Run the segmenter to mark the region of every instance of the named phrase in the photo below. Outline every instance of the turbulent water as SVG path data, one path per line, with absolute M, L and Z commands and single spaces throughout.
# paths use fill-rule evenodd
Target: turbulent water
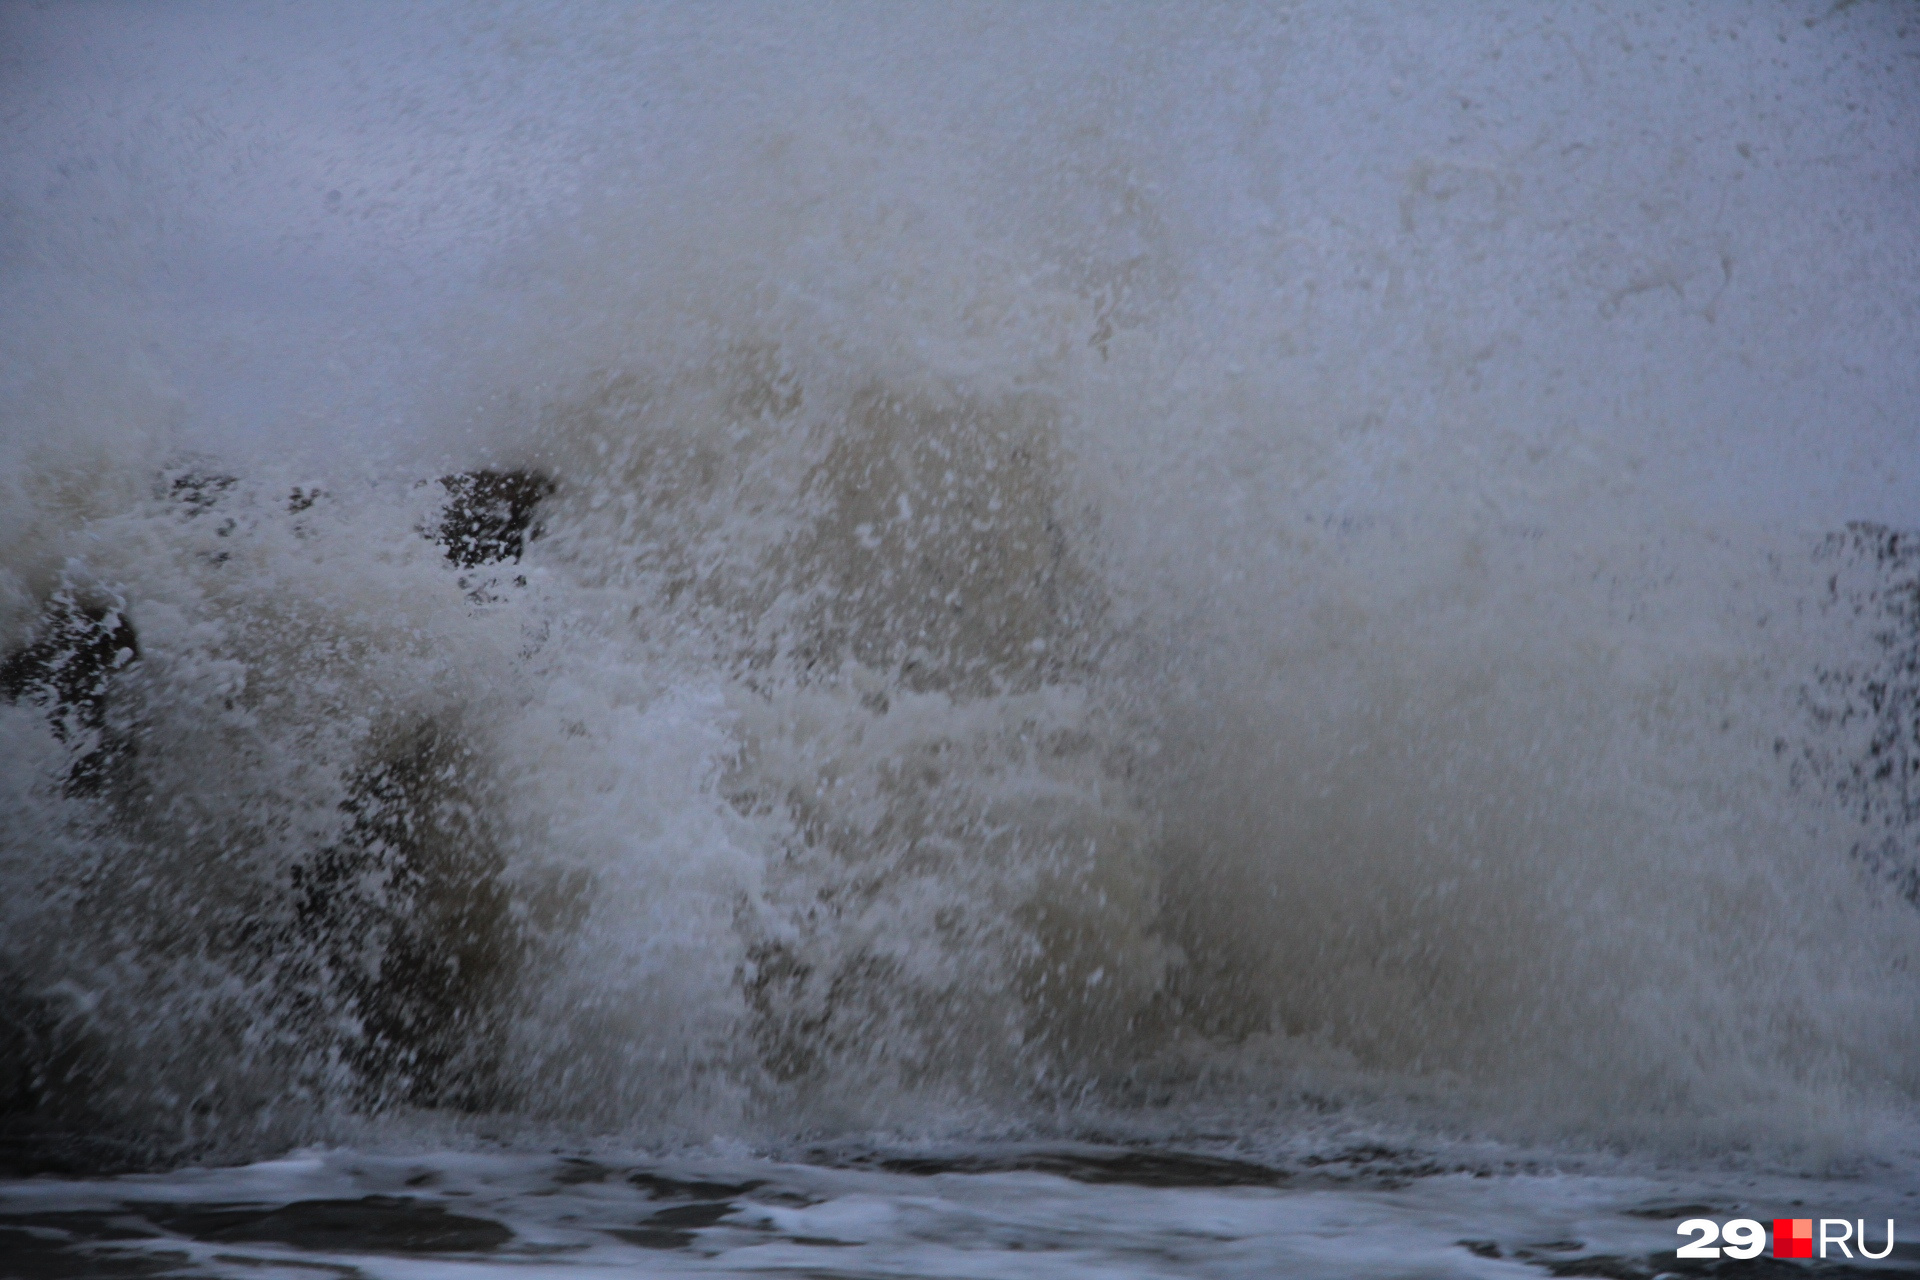
M 1876 4 L 1731 7 L 926 8 L 2 9 L 0 351 L 0 1133 L 18 1180 L 0 1183 L 0 1235 L 46 1274 L 314 1267 L 416 1275 L 417 1257 L 821 1274 L 1651 1274 L 1686 1212 L 1894 1214 L 1920 1192 L 1920 533 L 1920 17 Z

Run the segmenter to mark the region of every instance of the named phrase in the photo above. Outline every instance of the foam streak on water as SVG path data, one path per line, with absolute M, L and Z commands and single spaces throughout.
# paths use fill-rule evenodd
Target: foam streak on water
M 1412 1190 L 1090 1192 L 1031 1167 L 935 1178 L 800 1165 L 835 1144 L 1213 1141 L 1269 1149 L 1376 1126 L 1396 1151 L 1511 1143 L 1473 1168 L 1594 1158 L 1688 1162 L 1703 1184 L 1813 1172 L 1903 1188 L 1920 1137 L 1920 540 L 1920 223 L 1920 26 L 1901 5 L 1478 11 L 1439 7 L 920 9 L 840 5 L 808 11 L 503 6 L 448 15 L 64 9 L 7 12 L 0 342 L 0 1105 L 22 1168 L 269 1159 L 293 1149 L 742 1145 L 818 1191 L 692 1231 L 728 1257 L 892 1214 L 869 1273 L 942 1270 L 962 1218 L 998 1241 L 1137 1230 L 1166 1274 L 1229 1270 L 1236 1248 L 1313 1273 L 1323 1224 L 1384 1215 L 1428 1274 L 1512 1269 L 1456 1247 L 1456 1204 L 1553 1200 L 1546 1183 L 1421 1182 Z M 206 1177 L 320 1179 L 300 1197 L 390 1194 L 337 1153 Z M 574 1230 L 530 1207 L 543 1164 L 502 1154 L 518 1241 Z M 1176 1246 L 1186 1216 L 1238 1223 L 1193 1263 Z M 631 1247 L 581 1235 L 582 1260 Z
M 170 1176 L 20 1187 L 8 1198 L 0 1227 L 26 1264 L 83 1255 L 90 1274 L 205 1276 L 332 1273 L 372 1277 L 464 1274 L 1153 1277 L 1234 1276 L 1530 1277 L 1542 1274 L 1643 1277 L 1711 1273 L 1674 1262 L 1675 1223 L 1683 1217 L 1764 1215 L 1768 1207 L 1845 1202 L 1851 1215 L 1897 1215 L 1912 1199 L 1855 1183 L 1752 1177 L 1709 1179 L 1606 1167 L 1541 1177 L 1512 1162 L 1491 1182 L 1468 1150 L 1424 1155 L 1425 1175 L 1409 1180 L 1404 1157 L 1375 1147 L 1293 1168 L 1165 1151 L 1150 1159 L 1089 1145 L 1045 1148 L 1001 1146 L 879 1158 L 842 1151 L 804 1163 L 703 1154 L 663 1164 L 601 1151 L 590 1157 L 297 1152 L 274 1162 Z M 1840 1277 L 1911 1276 L 1910 1244 L 1879 1266 L 1830 1267 Z

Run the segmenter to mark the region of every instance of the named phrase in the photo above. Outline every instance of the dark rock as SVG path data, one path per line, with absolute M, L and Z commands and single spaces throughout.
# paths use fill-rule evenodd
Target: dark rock
M 350 1012 L 361 1033 L 346 1049 L 373 1101 L 473 1107 L 487 1103 L 488 1055 L 497 1039 L 492 998 L 516 965 L 521 948 L 484 799 L 478 792 L 483 769 L 471 745 L 457 733 L 429 719 L 393 737 L 350 780 L 343 837 L 293 870 L 296 914 L 303 952 L 314 957 L 313 986 Z
M 217 505 L 224 494 L 238 483 L 237 478 L 231 475 L 187 469 L 167 474 L 169 496 L 186 506 L 190 515 L 210 509 Z
M 551 480 L 538 473 L 525 470 L 478 470 L 442 477 L 438 482 L 449 495 L 436 536 L 445 547 L 448 559 L 464 569 L 504 561 L 516 561 L 521 557 L 526 539 L 538 535 L 533 523 L 536 506 L 556 488 Z
M 32 703 L 44 712 L 56 736 L 75 752 L 66 782 L 70 793 L 96 792 L 133 752 L 133 736 L 111 722 L 109 711 L 112 680 L 139 657 L 137 632 L 119 607 L 86 600 L 70 588 L 63 588 L 49 600 L 32 640 L 0 663 L 0 695 L 11 701 Z
M 221 507 L 226 496 L 239 482 L 235 476 L 214 472 L 187 469 L 166 473 L 167 496 L 180 506 L 180 514 L 184 519 L 195 520 L 213 513 Z M 213 527 L 216 536 L 222 538 L 230 537 L 240 525 L 232 513 L 222 513 Z M 226 563 L 231 553 L 227 551 L 202 550 L 201 554 L 216 564 Z
M 464 1107 L 491 1105 L 501 992 L 523 951 L 491 824 L 481 756 L 446 716 L 392 725 L 347 778 L 338 839 L 311 851 L 289 870 L 291 895 L 226 930 L 238 962 L 281 989 L 281 1012 L 351 1064 L 372 1108 L 395 1103 Z M 116 709 L 116 687 L 140 658 L 139 638 L 123 607 L 65 585 L 50 598 L 28 643 L 0 661 L 0 697 L 39 709 L 70 754 L 64 785 L 71 795 L 102 795 L 104 820 L 138 830 L 146 797 L 137 784 L 134 727 Z M 77 1021 L 57 1002 L 7 988 L 0 971 L 0 1118 L 73 1122 L 65 1100 L 83 1096 Z M 437 531 L 451 561 L 463 568 L 517 558 L 534 530 L 535 507 L 554 487 L 546 477 L 524 471 L 474 471 L 443 478 L 448 499 Z M 220 538 L 240 535 L 232 516 L 237 479 L 200 469 L 163 474 L 160 491 L 179 519 Z M 39 1137 L 0 1131 L 0 1156 L 38 1159 Z M 303 487 L 286 498 L 287 511 L 297 518 L 324 495 Z

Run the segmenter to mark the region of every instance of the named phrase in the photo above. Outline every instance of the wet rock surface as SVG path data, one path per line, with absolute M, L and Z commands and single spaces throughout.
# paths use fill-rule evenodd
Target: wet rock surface
M 112 684 L 139 656 L 138 634 L 120 606 L 90 599 L 71 588 L 63 588 L 49 600 L 31 640 L 0 663 L 0 696 L 11 702 L 25 702 L 40 708 L 56 736 L 74 752 L 65 782 L 70 794 L 97 792 L 132 756 L 135 744 L 130 730 L 114 722 L 110 713 Z
M 293 869 L 297 925 L 306 954 L 316 957 L 314 979 L 346 1001 L 360 1030 L 346 1050 L 374 1106 L 392 1102 L 470 1107 L 485 1103 L 488 1048 L 496 1039 L 488 997 L 510 973 L 518 956 L 508 892 L 500 879 L 504 866 L 476 790 L 483 771 L 470 744 L 454 729 L 428 720 L 393 736 L 350 780 L 343 838 Z
M 518 955 L 476 749 L 449 717 L 404 719 L 377 733 L 346 778 L 339 838 L 289 867 L 285 918 L 263 910 L 244 929 L 261 965 L 277 970 L 291 1019 L 353 1028 L 338 1051 L 359 1077 L 368 1106 L 396 1103 L 468 1108 L 485 1103 L 491 996 Z M 111 590 L 66 584 L 49 596 L 27 641 L 0 660 L 0 699 L 37 710 L 69 753 L 61 785 L 67 795 L 99 800 L 98 822 L 134 830 L 152 800 L 137 759 L 141 726 L 130 719 L 121 685 L 140 669 L 141 641 L 125 602 Z M 0 1157 L 26 1171 L 82 1172 L 125 1167 L 125 1156 L 62 1130 L 50 1139 L 42 1120 L 72 1120 L 86 1090 L 74 1068 L 78 1021 L 60 1003 L 12 982 L 0 971 Z M 555 487 L 545 476 L 526 470 L 476 470 L 440 478 L 448 498 L 438 525 L 427 531 L 461 570 L 516 559 L 534 530 L 535 507 Z M 247 537 L 246 491 L 238 478 L 196 467 L 164 472 L 157 491 L 178 519 L 212 531 L 204 556 L 216 566 L 228 560 L 226 546 Z M 299 518 L 327 496 L 319 489 L 297 488 L 285 502 L 288 514 Z
M 537 505 L 555 490 L 554 482 L 536 471 L 516 470 L 476 470 L 446 476 L 437 481 L 447 494 L 447 502 L 435 536 L 445 547 L 448 560 L 463 568 L 473 568 L 492 563 L 519 560 L 527 540 L 538 533 L 533 523 Z

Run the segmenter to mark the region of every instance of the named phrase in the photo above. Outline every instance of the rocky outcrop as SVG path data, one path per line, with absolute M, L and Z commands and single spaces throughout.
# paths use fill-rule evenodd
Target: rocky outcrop
M 27 702 L 43 710 L 57 737 L 75 752 L 65 783 L 73 794 L 94 794 L 133 757 L 134 737 L 126 727 L 115 724 L 110 713 L 114 681 L 139 658 L 138 636 L 123 606 L 64 586 L 50 598 L 28 643 L 0 661 L 0 696 L 13 703 Z M 555 490 L 551 479 L 529 470 L 476 470 L 445 476 L 438 481 L 449 496 L 438 525 L 431 531 L 451 562 L 464 569 L 520 559 L 527 540 L 538 532 L 533 520 L 539 502 Z M 215 510 L 238 482 L 233 476 L 189 471 L 168 476 L 168 495 L 193 519 Z M 288 510 L 296 515 L 312 507 L 319 493 L 296 488 L 289 499 Z M 217 529 L 222 537 L 232 534 L 236 524 L 230 518 Z
M 499 1000 L 521 957 L 485 786 L 486 764 L 451 712 L 402 721 L 377 734 L 346 778 L 337 837 L 289 867 L 285 900 L 238 923 L 243 972 L 266 977 L 293 1024 L 303 1024 L 353 1066 L 367 1105 L 481 1106 L 489 1100 Z M 38 709 L 71 756 L 63 784 L 70 795 L 99 799 L 101 820 L 139 839 L 145 830 L 135 725 L 116 711 L 116 686 L 138 667 L 141 643 L 123 602 L 64 586 L 49 598 L 27 643 L 0 661 L 0 697 Z M 32 1123 L 83 1106 L 90 1086 L 75 1073 L 74 1021 L 45 999 L 0 991 L 0 1115 Z M 440 478 L 447 498 L 436 525 L 426 530 L 461 572 L 517 560 L 536 531 L 536 508 L 555 486 L 535 472 L 479 470 Z M 164 476 L 162 490 L 184 520 L 205 521 L 220 539 L 245 537 L 234 477 L 192 471 Z M 300 488 L 285 503 L 289 516 L 303 519 L 325 493 Z
M 119 606 L 87 599 L 68 587 L 51 597 L 30 642 L 0 663 L 0 695 L 13 702 L 27 702 L 41 709 L 58 738 L 74 753 L 65 781 L 70 794 L 93 794 L 130 761 L 134 751 L 133 735 L 110 716 L 113 683 L 140 655 L 136 631 Z
M 518 964 L 520 949 L 483 792 L 484 763 L 461 733 L 442 720 L 425 719 L 388 735 L 349 779 L 342 838 L 293 870 L 300 944 L 313 958 L 321 981 L 345 1007 L 360 1031 L 347 1050 L 371 1102 L 470 1107 L 488 1104 L 498 995 Z M 518 561 L 537 531 L 536 508 L 556 487 L 541 473 L 517 470 L 471 470 L 438 479 L 448 496 L 437 526 L 427 531 L 462 570 Z
M 310 959 L 315 988 L 326 992 L 334 1014 L 347 1013 L 359 1029 L 346 1051 L 373 1102 L 476 1106 L 486 1102 L 497 990 L 518 963 L 517 933 L 483 794 L 485 765 L 460 733 L 428 719 L 388 738 L 350 780 L 341 838 L 293 870 L 299 952 Z
M 555 490 L 554 482 L 538 472 L 518 470 L 475 470 L 442 477 L 439 482 L 449 497 L 435 535 L 445 547 L 448 560 L 463 568 L 473 568 L 496 562 L 520 560 L 526 540 L 538 534 L 533 522 L 537 505 Z

